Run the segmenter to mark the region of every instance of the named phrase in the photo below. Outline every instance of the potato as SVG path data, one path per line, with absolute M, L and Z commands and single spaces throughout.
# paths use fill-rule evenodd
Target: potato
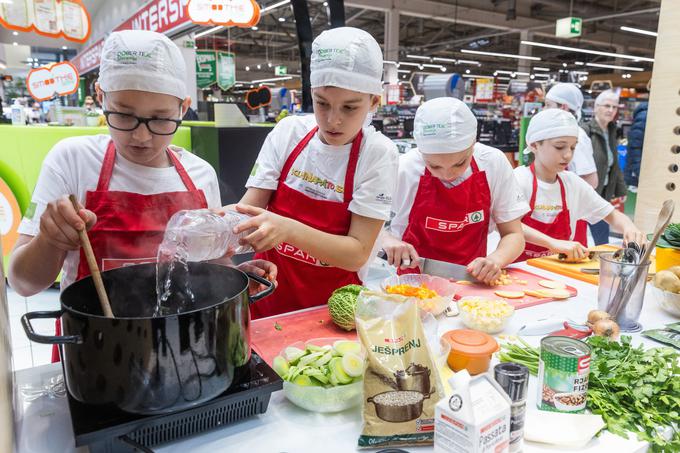
M 680 277 L 680 265 L 675 265 L 677 266 L 673 266 L 667 269 L 667 271 L 669 271 L 676 275 L 679 279 Z
M 680 278 L 675 274 L 669 270 L 662 270 L 655 274 L 654 281 L 654 285 L 658 288 L 674 293 L 680 293 Z

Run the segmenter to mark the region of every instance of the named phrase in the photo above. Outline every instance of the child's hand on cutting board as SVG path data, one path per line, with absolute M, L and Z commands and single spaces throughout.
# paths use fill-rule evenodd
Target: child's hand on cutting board
M 489 257 L 479 257 L 472 261 L 467 267 L 468 273 L 478 280 L 488 285 L 492 285 L 501 278 L 501 266 Z
M 551 252 L 555 254 L 559 254 L 561 253 L 567 255 L 566 260 L 571 261 L 579 261 L 585 259 L 588 255 L 588 249 L 578 242 L 574 241 L 554 240 L 550 247 Z

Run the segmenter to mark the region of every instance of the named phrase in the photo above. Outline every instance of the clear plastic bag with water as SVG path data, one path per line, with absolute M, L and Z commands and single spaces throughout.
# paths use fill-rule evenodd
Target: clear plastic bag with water
M 248 235 L 252 231 L 247 231 L 237 234 L 233 234 L 233 228 L 240 223 L 250 218 L 250 216 L 232 211 L 228 211 L 222 216 L 208 209 L 201 209 L 197 210 L 186 210 L 180 211 L 173 215 L 168 223 L 161 248 L 171 252 L 178 246 L 185 251 L 187 261 L 205 261 L 220 258 L 226 254 L 228 250 L 233 250 L 234 254 L 241 254 L 253 251 L 252 247 L 240 245 L 238 241 Z

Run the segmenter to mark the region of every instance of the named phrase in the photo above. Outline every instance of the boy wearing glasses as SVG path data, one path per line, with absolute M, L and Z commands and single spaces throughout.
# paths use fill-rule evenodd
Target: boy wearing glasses
M 100 268 L 106 270 L 126 265 L 154 262 L 168 219 L 179 210 L 221 207 L 217 175 L 209 163 L 182 149 L 170 147 L 170 143 L 190 103 L 185 84 L 185 64 L 179 48 L 165 36 L 154 32 L 127 30 L 110 34 L 103 48 L 99 80 L 96 86 L 98 100 L 103 106 L 110 134 L 68 138 L 56 144 L 45 159 L 32 200 L 33 208 L 19 227 L 20 237 L 14 250 L 8 276 L 14 290 L 24 296 L 34 295 L 51 285 L 63 268 L 61 289 L 89 274 L 87 263 L 80 251 L 78 231 L 86 227 Z M 77 212 L 66 197 L 74 193 L 82 207 Z M 271 276 L 276 271 L 260 263 Z

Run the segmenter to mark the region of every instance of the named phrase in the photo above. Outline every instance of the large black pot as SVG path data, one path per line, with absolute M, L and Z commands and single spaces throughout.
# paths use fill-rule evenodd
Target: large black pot
M 248 275 L 234 268 L 209 263 L 189 263 L 189 282 L 195 296 L 194 303 L 179 314 L 153 317 L 156 304 L 155 264 L 136 265 L 103 272 L 102 276 L 115 318 L 104 318 L 92 279 L 88 277 L 69 286 L 61 295 L 61 310 L 50 312 L 29 312 L 22 317 L 22 324 L 29 339 L 40 343 L 61 345 L 61 354 L 68 391 L 76 400 L 90 404 L 112 404 L 127 412 L 143 414 L 169 413 L 203 403 L 223 393 L 232 383 L 235 367 L 245 365 L 250 358 L 249 304 L 271 293 L 274 289 L 272 283 L 253 275 Z M 31 324 L 32 319 L 61 317 L 63 336 L 47 336 L 36 334 Z M 249 277 L 265 285 L 267 289 L 253 296 L 248 295 Z

